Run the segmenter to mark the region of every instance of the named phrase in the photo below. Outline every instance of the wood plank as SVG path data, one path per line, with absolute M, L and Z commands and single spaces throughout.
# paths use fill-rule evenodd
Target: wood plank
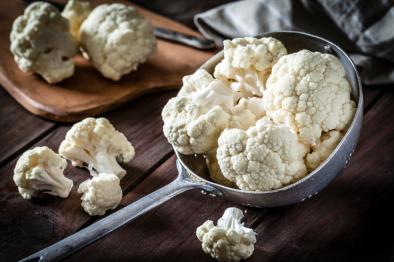
M 207 219 L 217 220 L 223 213 L 226 208 L 234 205 L 223 198 L 204 195 L 198 190 L 194 190 L 183 193 L 168 202 L 139 218 L 130 224 L 116 231 L 102 240 L 78 252 L 66 260 L 69 261 L 77 261 L 87 257 L 93 260 L 97 260 L 104 257 L 109 261 L 123 261 L 132 259 L 136 261 L 178 261 L 181 257 L 183 261 L 212 261 L 202 252 L 201 245 L 195 236 L 195 229 Z M 125 196 L 122 203 L 127 204 L 167 184 L 175 178 L 177 174 L 175 166 L 175 156 L 172 156 L 141 183 Z M 251 224 L 263 210 L 248 208 L 248 213 L 245 218 L 245 224 Z M 245 208 L 235 204 L 244 211 Z
M 376 102 L 376 101 L 384 92 L 386 88 L 383 86 L 363 86 L 364 98 L 364 109 L 368 109 L 372 103 Z
M 394 93 L 386 92 L 381 100 L 366 115 L 360 143 L 348 166 L 340 176 L 327 188 L 317 196 L 300 204 L 285 208 L 271 209 L 268 215 L 257 228 L 258 236 L 257 250 L 255 256 L 260 257 L 262 261 L 287 261 L 290 256 L 293 261 L 383 261 L 389 259 L 394 249 L 394 242 L 389 240 L 394 233 L 394 228 L 393 224 L 394 216 L 390 209 L 393 201 L 394 183 L 394 124 L 394 117 L 392 113 L 394 109 Z
M 65 200 L 53 197 L 29 201 L 21 198 L 12 180 L 13 169 L 15 165 L 15 160 L 0 169 L 0 209 L 3 214 L 0 218 L 0 261 L 6 261 L 19 259 L 65 237 L 92 220 L 80 207 L 80 196 L 76 192 L 78 184 L 89 177 L 87 171 L 69 166 L 65 173 L 68 177 L 73 179 L 75 185 L 69 198 Z M 137 153 L 136 158 L 124 166 L 129 173 L 122 181 L 122 188 L 126 190 L 151 172 L 151 168 L 157 165 L 170 154 L 172 149 L 162 134 L 161 109 L 169 98 L 176 94 L 173 92 L 168 92 L 158 95 L 147 95 L 120 109 L 106 115 L 111 122 L 131 140 L 135 147 Z M 56 151 L 65 134 L 70 126 L 62 126 L 39 142 L 36 145 L 47 145 Z
M 4 90 L 0 88 L 0 125 L 1 129 L 0 144 L 0 166 L 16 152 L 21 149 L 27 144 L 36 139 L 49 130 L 54 127 L 54 123 L 48 121 L 32 115 L 16 103 Z

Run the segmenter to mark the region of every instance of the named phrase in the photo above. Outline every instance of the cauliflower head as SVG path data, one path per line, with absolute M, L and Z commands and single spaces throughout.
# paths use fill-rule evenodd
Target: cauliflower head
M 103 118 L 87 118 L 73 125 L 71 129 L 67 133 L 65 139 L 61 144 L 59 148 L 59 153 L 67 159 L 71 160 L 74 166 L 87 167 L 92 175 L 96 176 L 101 173 L 115 174 L 121 179 L 127 172 L 119 165 L 118 161 L 126 163 L 135 157 L 135 151 L 133 146 L 121 132 L 117 131 L 107 119 Z
M 196 229 L 196 236 L 202 243 L 202 247 L 204 252 L 213 258 L 219 261 L 234 262 L 249 258 L 253 253 L 256 240 L 256 234 L 252 229 L 245 227 L 241 221 L 243 217 L 243 213 L 240 209 L 232 207 L 225 210 L 224 214 L 218 221 L 216 227 L 213 222 L 214 221 L 208 220 Z
M 267 115 L 271 117 L 275 123 L 282 123 L 291 127 L 293 131 L 298 134 L 302 142 L 308 145 L 312 145 L 318 142 L 322 132 L 327 132 L 331 130 L 344 130 L 352 120 L 356 107 L 350 96 L 350 85 L 346 78 L 345 70 L 338 59 L 333 55 L 305 50 L 301 51 L 281 57 L 277 63 L 273 66 L 272 72 L 267 81 L 267 87 L 264 93 L 263 102 Z
M 231 40 L 226 40 L 223 42 L 224 48 L 224 58 L 215 68 L 214 75 L 216 78 L 231 82 L 231 87 L 236 91 L 241 93 L 243 97 L 256 96 L 262 96 L 262 94 L 265 89 L 266 81 L 273 65 L 277 62 L 280 57 L 287 54 L 287 51 L 283 44 L 277 39 L 270 37 L 256 38 L 246 37 L 244 38 L 238 38 Z
M 73 75 L 74 71 L 74 63 L 72 59 L 78 52 L 77 43 L 69 32 L 69 25 L 67 20 L 61 16 L 60 12 L 53 6 L 44 2 L 35 2 L 26 8 L 23 15 L 19 16 L 13 23 L 10 39 L 11 44 L 10 49 L 16 62 L 21 70 L 25 72 L 33 72 L 39 74 L 49 83 L 55 83 L 60 81 Z
M 118 206 L 123 196 L 119 178 L 115 175 L 111 174 L 106 174 L 102 173 L 97 176 L 85 181 L 81 183 L 78 189 L 78 193 L 83 194 L 81 198 L 82 202 L 81 205 L 85 211 L 91 216 L 104 215 L 107 210 L 114 209 Z
M 45 147 L 36 147 L 25 152 L 22 155 L 18 160 L 15 167 L 13 179 L 18 188 L 19 193 L 26 199 L 29 199 L 42 193 L 50 194 L 64 198 L 68 197 L 73 185 L 73 181 L 65 177 L 63 173 L 67 165 L 67 161 L 50 149 L 50 148 L 43 146 Z
M 121 4 L 104 4 L 95 8 L 82 24 L 80 30 L 80 40 L 83 48 L 97 69 L 101 72 L 103 76 L 113 80 L 118 80 L 124 75 L 136 70 L 139 64 L 144 63 L 154 51 L 156 46 L 156 40 L 154 36 L 152 27 L 148 20 L 141 15 L 135 8 Z
M 315 144 L 311 146 L 312 152 L 308 153 L 306 157 L 306 164 L 308 168 L 309 171 L 311 171 L 319 166 L 331 153 L 342 139 L 343 135 L 340 131 L 334 130 L 333 130 L 326 133 L 323 133 L 319 141 Z
M 184 154 L 200 154 L 205 153 L 216 148 L 218 137 L 224 128 L 230 127 L 247 128 L 255 123 L 258 117 L 265 114 L 262 107 L 258 107 L 256 102 L 257 98 L 242 99 L 237 103 L 239 97 L 225 82 L 215 79 L 205 69 L 199 69 L 192 75 L 183 78 L 183 85 L 177 97 L 170 99 L 162 111 L 162 116 L 164 123 L 163 130 L 164 134 L 170 143 L 180 152 Z
M 218 140 L 217 158 L 221 170 L 224 176 L 229 180 L 235 183 L 241 190 L 258 191 L 277 189 L 303 176 L 307 173 L 306 167 L 303 159 L 307 150 L 305 146 L 298 141 L 297 135 L 290 130 L 287 126 L 273 123 L 267 116 L 256 122 L 256 125 L 251 127 L 246 131 L 239 129 L 227 129 L 223 131 Z
M 92 10 L 90 3 L 86 1 L 74 0 L 68 0 L 67 4 L 62 12 L 62 16 L 68 20 L 69 22 L 70 28 L 70 32 L 74 38 L 75 40 L 79 42 L 80 36 L 80 32 L 79 34 L 81 24 L 88 16 Z

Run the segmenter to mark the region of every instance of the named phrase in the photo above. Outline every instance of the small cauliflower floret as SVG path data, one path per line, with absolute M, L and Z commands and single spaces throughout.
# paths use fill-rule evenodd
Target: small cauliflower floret
M 164 123 L 163 130 L 164 134 L 168 140 L 180 153 L 189 155 L 192 154 L 199 154 L 207 152 L 216 147 L 217 141 L 221 131 L 227 126 L 230 116 L 219 106 L 215 106 L 211 108 L 204 107 L 194 103 L 189 99 L 185 97 L 176 97 L 169 100 L 162 112 L 162 116 Z
M 223 129 L 227 127 L 247 128 L 255 123 L 258 116 L 264 115 L 264 111 L 261 112 L 262 107 L 258 108 L 254 99 L 243 99 L 237 104 L 238 95 L 222 81 L 214 79 L 206 70 L 199 69 L 192 75 L 183 78 L 183 86 L 177 97 L 170 99 L 162 111 L 162 117 L 164 122 L 163 131 L 169 142 L 180 152 L 184 154 L 200 154 L 205 153 L 217 147 L 217 139 Z
M 164 122 L 163 130 L 164 134 L 170 143 L 180 152 L 184 154 L 199 154 L 207 152 L 215 148 L 217 143 L 217 139 L 223 129 L 227 126 L 230 116 L 228 112 L 233 106 L 235 102 L 234 92 L 222 82 L 213 78 L 206 70 L 201 69 L 196 71 L 193 75 L 187 76 L 183 78 L 183 86 L 178 96 L 169 100 L 162 112 L 162 118 Z
M 121 179 L 127 172 L 119 165 L 118 161 L 126 163 L 127 162 L 134 158 L 135 152 L 133 146 L 121 132 L 117 131 L 107 119 L 103 118 L 87 118 L 73 125 L 71 129 L 67 133 L 65 139 L 61 144 L 59 148 L 59 153 L 67 159 L 71 160 L 73 165 L 81 167 L 86 166 L 89 170 L 91 175 L 95 176 L 101 173 L 115 174 Z
M 306 155 L 306 164 L 308 168 L 309 171 L 311 171 L 319 166 L 331 153 L 336 147 L 337 145 L 341 140 L 343 136 L 340 131 L 334 130 L 323 134 L 318 142 L 314 145 L 312 145 L 312 152 Z
M 182 97 L 183 97 L 193 96 L 201 90 L 204 89 L 211 84 L 211 83 L 214 79 L 213 76 L 204 69 L 197 69 L 193 74 L 185 76 L 181 79 L 183 84 L 177 96 Z
M 18 160 L 15 167 L 13 179 L 18 188 L 19 192 L 24 199 L 29 199 L 42 193 L 50 194 L 64 198 L 68 197 L 69 194 L 73 185 L 73 181 L 65 177 L 63 173 L 67 165 L 67 161 L 47 147 L 36 147 L 25 152 Z
M 233 108 L 236 102 L 237 98 L 236 93 L 223 82 L 215 79 L 204 69 L 198 69 L 194 74 L 187 76 L 183 77 L 183 85 L 177 96 L 182 97 L 190 98 L 193 103 L 200 105 L 207 108 L 211 108 L 215 106 L 221 106 L 224 110 L 229 111 Z
M 156 41 L 151 24 L 135 8 L 121 4 L 104 4 L 95 8 L 82 24 L 80 30 L 80 40 L 83 48 L 97 69 L 101 72 L 103 76 L 114 80 L 118 80 L 124 75 L 136 70 L 139 64 L 145 63 L 150 56 L 154 52 L 156 45 Z
M 87 18 L 90 13 L 92 9 L 90 3 L 86 1 L 72 0 L 68 0 L 67 4 L 62 12 L 62 16 L 66 18 L 69 22 L 70 28 L 70 32 L 73 36 L 78 43 L 80 38 L 80 33 L 79 33 L 82 22 Z
M 119 204 L 123 196 L 119 178 L 115 175 L 111 174 L 102 174 L 85 181 L 81 183 L 78 189 L 78 193 L 83 194 L 81 198 L 82 202 L 81 204 L 84 210 L 91 216 L 104 215 L 107 210 L 111 210 L 116 208 Z
M 341 131 L 347 128 L 351 121 L 355 112 L 355 103 L 351 100 L 350 93 L 351 89 L 346 77 L 345 71 L 339 60 L 333 55 L 305 50 L 301 51 L 281 57 L 277 63 L 273 67 L 272 72 L 267 81 L 267 88 L 264 93 L 263 98 L 263 102 L 267 115 L 271 117 L 275 123 L 281 123 L 290 126 L 294 132 L 298 134 L 302 142 L 308 145 L 312 145 L 318 142 L 322 132 L 327 132 L 334 129 Z
M 256 242 L 256 234 L 252 229 L 245 227 L 241 221 L 243 217 L 243 212 L 239 209 L 234 207 L 226 209 L 222 217 L 218 221 L 216 227 L 213 222 L 214 221 L 208 220 L 196 229 L 196 236 L 202 243 L 202 247 L 204 252 L 213 258 L 219 261 L 230 262 L 236 262 L 250 257 L 253 253 L 254 249 L 254 245 Z
M 256 96 L 262 96 L 262 93 L 265 89 L 266 81 L 273 65 L 277 62 L 280 57 L 287 54 L 287 50 L 281 42 L 275 38 L 269 37 L 259 38 L 246 37 L 244 38 L 238 38 L 231 40 L 226 40 L 223 42 L 224 48 L 224 59 L 216 66 L 214 74 L 216 78 L 231 82 L 231 87 L 236 91 L 241 93 L 243 97 Z
M 216 148 L 205 155 L 206 162 L 210 176 L 211 179 L 216 183 L 230 187 L 235 187 L 235 183 L 230 181 L 225 177 L 223 175 L 220 169 L 216 156 Z
M 231 128 L 238 128 L 246 130 L 247 129 L 255 124 L 257 120 L 265 116 L 265 111 L 263 107 L 262 98 L 258 97 L 249 97 L 247 98 L 241 98 L 238 103 L 238 104 L 233 107 L 230 111 L 230 119 L 228 127 Z
M 304 176 L 307 172 L 303 159 L 307 150 L 305 146 L 298 141 L 297 135 L 290 130 L 287 126 L 274 124 L 267 116 L 256 122 L 256 125 L 251 127 L 246 131 L 239 129 L 227 129 L 223 131 L 218 140 L 217 157 L 221 171 L 226 178 L 235 183 L 240 189 L 252 191 L 265 191 L 279 188 Z
M 60 81 L 73 75 L 74 71 L 74 63 L 72 59 L 78 52 L 77 43 L 69 32 L 69 26 L 67 21 L 54 6 L 44 2 L 37 2 L 30 5 L 25 9 L 24 14 L 20 16 L 14 21 L 10 37 L 11 45 L 10 49 L 16 62 L 21 70 L 25 72 L 33 72 L 39 74 L 49 83 L 55 83 Z

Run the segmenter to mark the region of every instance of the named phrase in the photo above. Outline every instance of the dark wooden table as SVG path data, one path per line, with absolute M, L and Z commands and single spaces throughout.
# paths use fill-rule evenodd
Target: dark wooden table
M 299 204 L 281 208 L 259 209 L 239 207 L 247 211 L 244 223 L 258 233 L 254 254 L 249 261 L 394 261 L 394 214 L 392 210 L 394 197 L 394 99 L 393 86 L 364 87 L 365 107 L 364 125 L 359 144 L 349 164 L 340 176 L 318 195 Z M 69 198 L 65 200 L 53 197 L 28 201 L 21 198 L 12 180 L 12 175 L 16 160 L 25 150 L 38 145 L 46 145 L 56 150 L 70 126 L 53 123 L 33 116 L 18 105 L 4 90 L 0 90 L 0 261 L 12 261 L 22 258 L 59 240 L 95 222 L 100 218 L 89 217 L 80 207 L 80 196 L 76 193 L 77 185 L 89 177 L 85 170 L 73 168 L 66 169 L 67 176 L 73 179 L 75 186 Z M 67 259 L 71 261 L 121 261 L 125 260 L 140 261 L 210 261 L 209 257 L 204 254 L 195 235 L 195 229 L 207 219 L 217 220 L 228 206 L 238 206 L 221 198 L 213 198 L 202 194 L 198 191 L 191 191 L 177 197 L 103 239 L 76 253 Z M 125 166 L 128 174 L 122 181 L 124 196 L 119 209 L 170 182 L 176 175 L 174 154 L 162 133 L 161 109 L 169 98 L 176 92 L 166 92 L 144 96 L 116 110 L 104 115 L 133 142 L 136 149 L 136 158 Z M 177 18 L 185 22 L 191 21 L 182 16 Z

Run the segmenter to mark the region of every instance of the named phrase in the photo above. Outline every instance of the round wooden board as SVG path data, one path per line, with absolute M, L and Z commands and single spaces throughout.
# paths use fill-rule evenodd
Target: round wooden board
M 0 1 L 0 35 L 4 36 L 0 39 L 0 82 L 5 88 L 21 105 L 34 114 L 56 121 L 65 122 L 74 122 L 89 116 L 94 116 L 110 110 L 123 104 L 132 99 L 149 92 L 178 88 L 181 84 L 182 77 L 192 73 L 214 53 L 201 51 L 188 47 L 165 41 L 158 40 L 157 50 L 147 63 L 140 66 L 138 70 L 124 77 L 119 81 L 113 81 L 105 78 L 87 61 L 80 56 L 75 58 L 76 66 L 74 76 L 60 83 L 51 85 L 47 83 L 39 76 L 22 72 L 18 67 L 9 50 L 9 35 L 14 19 L 23 13 L 26 3 L 21 0 L 14 1 Z M 167 28 L 190 34 L 198 35 L 197 33 L 182 25 L 141 8 L 137 7 L 150 21 L 153 25 Z M 94 6 L 105 3 L 116 2 L 130 3 L 123 1 L 91 1 Z

